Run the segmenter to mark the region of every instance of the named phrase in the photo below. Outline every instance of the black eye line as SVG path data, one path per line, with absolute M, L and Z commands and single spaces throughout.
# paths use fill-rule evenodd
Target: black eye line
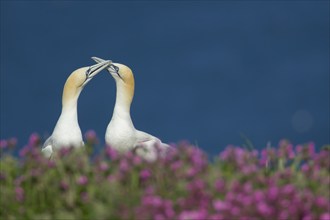
M 115 64 L 111 64 L 110 67 L 114 69 L 116 73 L 119 77 L 121 79 L 124 81 L 124 80 L 119 73 L 119 67 L 114 65 Z

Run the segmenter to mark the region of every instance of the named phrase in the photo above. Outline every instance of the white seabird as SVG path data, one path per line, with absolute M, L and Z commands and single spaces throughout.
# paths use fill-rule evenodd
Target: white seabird
M 142 131 L 135 129 L 130 114 L 130 107 L 133 99 L 135 82 L 134 81 L 134 77 L 131 69 L 123 64 L 116 63 L 112 63 L 107 69 L 115 80 L 116 84 L 116 100 L 112 118 L 106 129 L 105 140 L 108 145 L 120 152 L 125 152 L 130 150 L 134 150 L 139 155 L 149 161 L 153 161 L 157 158 L 159 149 L 164 154 L 171 146 L 161 142 L 161 140 L 154 136 Z M 99 64 L 105 60 L 95 57 L 91 58 Z
M 111 63 L 111 61 L 103 61 L 99 63 L 88 67 L 83 67 L 76 70 L 68 77 L 64 86 L 62 98 L 62 111 L 51 136 L 46 140 L 42 148 L 42 152 L 44 156 L 50 158 L 53 152 L 63 147 L 80 147 L 84 145 L 81 132 L 78 121 L 77 108 L 77 102 L 80 94 L 86 84 L 97 74 L 104 69 L 108 67 Z

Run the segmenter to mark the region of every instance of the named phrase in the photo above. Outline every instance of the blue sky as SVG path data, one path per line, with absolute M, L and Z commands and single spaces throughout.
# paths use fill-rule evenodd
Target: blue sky
M 24 144 L 32 132 L 37 132 L 44 137 L 50 135 L 61 112 L 61 98 L 64 82 L 71 72 L 80 67 L 93 64 L 90 56 L 97 56 L 130 66 L 135 76 L 136 90 L 131 112 L 135 127 L 159 137 L 165 142 L 176 142 L 184 139 L 197 144 L 210 154 L 216 153 L 229 144 L 241 145 L 244 141 L 240 134 L 246 135 L 258 149 L 264 147 L 269 140 L 275 146 L 281 138 L 287 138 L 296 144 L 313 141 L 319 146 L 329 143 L 329 1 L 219 2 L 113 2 L 99 1 L 93 2 L 53 1 L 49 2 L 33 1 L 1 1 L 1 102 L 0 138 L 17 137 L 20 144 Z M 83 133 L 90 129 L 95 130 L 103 143 L 106 126 L 111 118 L 115 99 L 115 82 L 107 72 L 103 71 L 86 86 L 79 99 L 79 123 Z

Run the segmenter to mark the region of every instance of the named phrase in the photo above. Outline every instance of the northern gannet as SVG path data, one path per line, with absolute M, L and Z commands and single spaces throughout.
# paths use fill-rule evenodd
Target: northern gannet
M 142 131 L 135 129 L 130 114 L 130 107 L 133 99 L 135 82 L 134 81 L 134 77 L 131 69 L 123 64 L 116 63 L 112 63 L 107 69 L 115 80 L 116 84 L 116 100 L 112 118 L 106 129 L 105 140 L 108 145 L 120 152 L 125 152 L 133 149 L 138 155 L 149 161 L 154 161 L 158 155 L 158 150 L 162 154 L 166 152 L 171 146 L 161 142 L 161 140 L 156 137 Z M 96 57 L 91 58 L 98 63 L 104 62 L 104 60 Z
M 51 136 L 46 140 L 42 148 L 42 152 L 44 156 L 50 158 L 53 152 L 57 150 L 62 147 L 80 147 L 84 145 L 80 128 L 78 123 L 77 108 L 77 102 L 80 94 L 86 84 L 97 74 L 104 69 L 108 67 L 111 63 L 111 61 L 103 61 L 97 64 L 87 67 L 83 67 L 78 69 L 71 73 L 66 82 L 64 86 L 62 98 L 62 111 Z

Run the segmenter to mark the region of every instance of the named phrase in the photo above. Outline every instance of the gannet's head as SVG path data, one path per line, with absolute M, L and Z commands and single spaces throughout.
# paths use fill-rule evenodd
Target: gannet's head
M 113 77 L 115 79 L 117 83 L 123 84 L 127 86 L 133 86 L 134 88 L 134 77 L 131 69 L 125 65 L 123 64 L 115 63 L 111 63 L 107 69 L 108 71 Z M 92 59 L 98 63 L 99 63 L 105 60 L 96 57 L 92 57 Z
M 116 81 L 117 93 L 117 99 L 120 95 L 120 100 L 124 100 L 124 101 L 128 106 L 131 103 L 134 95 L 134 88 L 135 84 L 134 81 L 134 77 L 131 69 L 128 67 L 122 64 L 116 63 L 111 63 L 107 69 L 107 70 L 112 76 L 115 80 Z M 98 63 L 103 62 L 104 60 L 100 58 L 94 57 L 92 57 L 93 60 Z
M 110 74 L 117 80 L 121 80 L 122 81 L 126 84 L 129 84 L 134 83 L 134 77 L 131 69 L 128 67 L 122 64 L 116 63 L 111 63 L 107 69 Z
M 78 88 L 82 88 L 96 75 L 101 71 L 106 68 L 111 64 L 111 61 L 103 61 L 101 62 L 96 64 L 88 67 L 83 67 L 76 70 L 70 75 L 67 81 L 68 82 L 73 86 Z
M 64 102 L 71 99 L 79 94 L 87 83 L 97 74 L 104 69 L 108 67 L 111 63 L 111 61 L 103 61 L 99 63 L 88 67 L 83 67 L 78 69 L 71 73 L 71 74 L 66 81 L 64 88 L 63 95 L 63 102 Z

